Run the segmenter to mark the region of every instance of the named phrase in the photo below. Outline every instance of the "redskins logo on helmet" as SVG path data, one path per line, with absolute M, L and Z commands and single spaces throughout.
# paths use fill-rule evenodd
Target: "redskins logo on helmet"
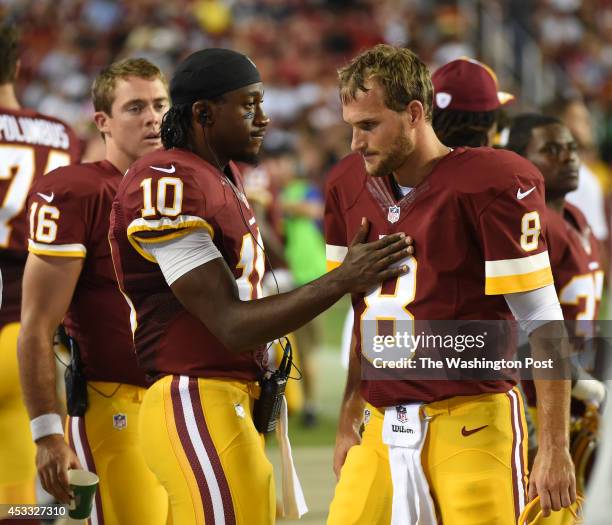
M 528 503 L 519 518 L 518 525 L 545 525 L 547 518 L 542 517 L 542 511 L 540 507 L 540 499 L 538 495 L 537 497 Z M 584 498 L 580 495 L 577 495 L 576 501 L 569 507 L 566 510 L 571 516 L 572 521 L 567 525 L 577 525 L 583 523 L 582 512 L 582 506 L 584 502 Z

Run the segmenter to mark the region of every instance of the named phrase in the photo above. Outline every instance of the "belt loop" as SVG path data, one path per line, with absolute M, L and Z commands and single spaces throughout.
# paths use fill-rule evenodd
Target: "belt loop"
M 258 382 L 249 382 L 247 385 L 248 392 L 249 396 L 255 399 L 259 399 L 261 392 L 261 388 Z

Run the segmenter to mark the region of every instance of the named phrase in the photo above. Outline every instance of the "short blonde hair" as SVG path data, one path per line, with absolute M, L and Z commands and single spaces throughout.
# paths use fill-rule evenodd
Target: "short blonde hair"
M 110 115 L 115 96 L 115 90 L 117 79 L 125 79 L 128 77 L 135 77 L 153 80 L 157 78 L 161 80 L 167 89 L 168 86 L 166 78 L 158 67 L 146 59 L 142 58 L 129 58 L 113 63 L 101 71 L 95 79 L 92 86 L 92 99 L 95 111 L 102 111 Z
M 340 95 L 343 105 L 356 99 L 357 90 L 365 92 L 369 90 L 364 86 L 367 80 L 376 80 L 384 90 L 385 103 L 387 107 L 397 112 L 405 110 L 406 105 L 413 100 L 421 102 L 425 111 L 425 119 L 431 122 L 432 116 L 433 86 L 430 74 L 426 66 L 417 55 L 408 49 L 384 44 L 380 44 L 363 52 L 338 71 L 340 90 Z

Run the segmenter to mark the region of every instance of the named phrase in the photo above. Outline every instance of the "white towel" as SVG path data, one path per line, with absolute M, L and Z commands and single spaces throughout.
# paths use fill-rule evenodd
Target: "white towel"
M 388 445 L 390 467 L 393 484 L 392 525 L 437 525 L 436 515 L 427 480 L 424 473 L 421 462 L 421 453 L 427 433 L 428 421 L 420 419 L 420 404 L 411 404 L 386 408 L 383 426 L 383 442 Z
M 279 422 L 276 427 L 276 436 L 281 455 L 282 487 L 283 498 L 282 502 L 283 508 L 283 517 L 294 519 L 298 519 L 308 511 L 301 485 L 294 464 L 291 452 L 291 447 L 288 435 L 287 403 L 283 395 Z

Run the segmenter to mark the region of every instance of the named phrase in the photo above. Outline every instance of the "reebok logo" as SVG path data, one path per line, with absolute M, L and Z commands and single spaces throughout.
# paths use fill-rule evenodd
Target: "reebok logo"
M 54 192 L 53 192 L 49 195 L 48 195 L 38 192 L 37 195 L 38 195 L 48 203 L 50 203 L 53 201 L 54 197 Z
M 480 427 L 468 430 L 467 430 L 465 426 L 462 427 L 461 432 L 462 436 L 467 437 L 482 430 L 487 427 L 489 425 L 485 425 Z
M 174 173 L 176 170 L 174 165 L 170 165 L 172 166 L 169 168 L 165 168 L 153 166 L 149 166 L 153 169 L 162 172 L 170 174 Z
M 516 195 L 518 200 L 521 200 L 527 196 L 535 190 L 535 186 L 530 189 L 524 192 L 522 192 L 520 188 L 517 191 L 517 195 Z

